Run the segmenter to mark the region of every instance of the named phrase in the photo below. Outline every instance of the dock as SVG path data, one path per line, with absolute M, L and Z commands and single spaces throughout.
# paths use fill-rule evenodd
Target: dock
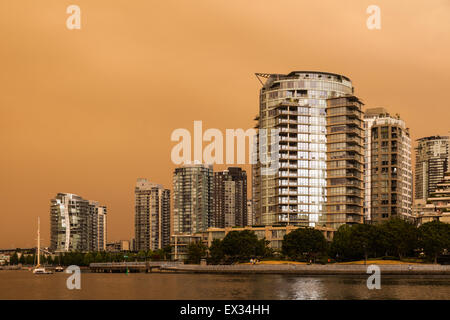
M 100 263 L 92 263 L 88 266 L 91 272 L 106 273 L 127 273 L 125 272 L 133 273 L 137 273 L 141 272 L 145 273 L 156 272 L 162 272 L 165 270 L 169 270 L 182 264 L 182 262 L 162 261 L 150 261 L 146 262 L 122 262 Z

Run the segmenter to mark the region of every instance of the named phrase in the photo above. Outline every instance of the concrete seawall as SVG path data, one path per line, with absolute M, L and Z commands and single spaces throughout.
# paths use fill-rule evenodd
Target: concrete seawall
M 160 270 L 164 272 L 193 273 L 228 274 L 285 274 L 308 275 L 367 275 L 367 267 L 371 264 L 363 265 L 299 265 L 294 264 L 290 265 L 208 265 L 204 266 L 198 265 L 181 265 L 173 267 L 165 267 Z M 450 275 L 450 266 L 446 265 L 433 265 L 377 265 L 380 269 L 382 274 L 387 275 Z

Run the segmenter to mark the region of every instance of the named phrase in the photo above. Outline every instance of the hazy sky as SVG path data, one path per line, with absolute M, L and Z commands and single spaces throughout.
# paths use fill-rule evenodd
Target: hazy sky
M 449 131 L 450 105 L 448 95 L 450 87 L 450 0 L 369 0 L 342 1 L 264 0 L 185 0 L 144 1 L 32 0 L 26 1 L 0 0 L 0 248 L 35 246 L 37 216 L 41 217 L 43 245 L 49 244 L 49 201 L 58 192 L 75 193 L 85 198 L 99 201 L 108 207 L 108 240 L 129 239 L 134 236 L 134 183 L 139 176 L 172 188 L 172 165 L 169 153 L 175 144 L 169 140 L 175 128 L 193 129 L 193 120 L 203 120 L 203 128 L 252 128 L 258 109 L 258 91 L 261 85 L 254 76 L 254 72 L 285 73 L 295 70 L 317 70 L 343 74 L 352 79 L 356 94 L 368 107 L 385 106 L 392 114 L 399 113 L 410 128 L 413 140 L 428 135 L 445 134 Z M 371 3 L 381 7 L 381 30 L 368 30 L 366 9 Z M 81 30 L 68 30 L 66 9 L 72 3 L 81 7 Z

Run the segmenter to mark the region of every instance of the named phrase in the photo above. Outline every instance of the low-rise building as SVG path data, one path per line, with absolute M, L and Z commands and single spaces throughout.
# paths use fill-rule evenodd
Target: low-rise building
M 260 240 L 265 238 L 269 242 L 268 247 L 277 252 L 281 251 L 282 242 L 285 235 L 299 228 L 299 226 L 285 225 L 274 225 L 270 226 L 251 226 L 241 227 L 219 228 L 210 228 L 203 232 L 192 235 L 172 235 L 171 239 L 172 253 L 172 260 L 187 260 L 187 249 L 190 244 L 200 241 L 209 248 L 215 239 L 223 240 L 229 232 L 236 231 L 242 231 L 247 230 L 255 232 L 256 236 Z M 321 231 L 327 240 L 331 241 L 334 235 L 335 229 L 324 227 L 315 227 L 315 229 Z
M 426 204 L 422 202 L 417 201 L 415 205 L 415 217 L 418 225 L 429 222 L 437 220 L 446 223 L 450 223 L 450 170 L 445 175 L 443 180 L 436 185 L 435 191 L 430 193 L 430 195 L 427 199 Z
M 119 240 L 117 241 L 111 242 L 106 244 L 106 251 L 111 252 L 117 252 L 130 251 L 130 241 L 128 240 Z

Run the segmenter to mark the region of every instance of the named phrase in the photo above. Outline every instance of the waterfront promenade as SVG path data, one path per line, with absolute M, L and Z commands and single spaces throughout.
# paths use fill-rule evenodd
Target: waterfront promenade
M 304 264 L 257 264 L 253 265 L 249 264 L 221 265 L 192 265 L 173 262 L 144 262 L 140 263 L 133 262 L 127 263 L 124 262 L 120 263 L 92 263 L 89 269 L 93 272 L 145 272 L 190 273 L 219 274 L 285 274 L 308 275 L 367 275 L 367 268 L 370 264 L 351 265 L 347 264 L 310 265 Z M 450 265 L 418 264 L 377 264 L 382 274 L 387 275 L 450 275 Z
M 291 264 L 267 265 L 268 264 L 254 265 L 241 264 L 233 265 L 181 265 L 163 268 L 161 271 L 183 272 L 192 273 L 207 273 L 230 274 L 285 274 L 308 275 L 367 275 L 367 268 L 370 264 L 365 265 L 343 265 L 339 264 L 317 265 Z M 405 264 L 403 265 L 377 265 L 380 269 L 381 273 L 385 275 L 450 275 L 450 265 L 414 264 L 409 265 Z

